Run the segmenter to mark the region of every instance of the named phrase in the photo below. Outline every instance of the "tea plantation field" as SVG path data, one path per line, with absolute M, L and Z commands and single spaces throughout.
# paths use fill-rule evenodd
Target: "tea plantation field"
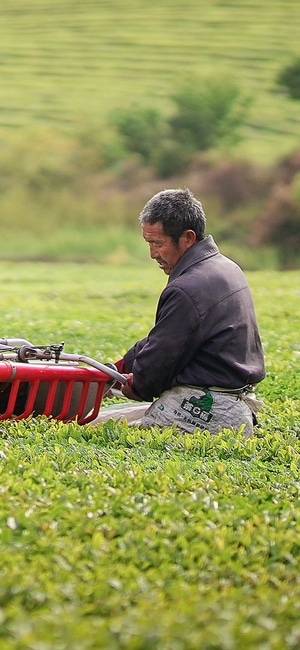
M 300 489 L 299 272 L 271 273 L 247 273 L 253 293 L 266 356 L 267 376 L 257 392 L 264 400 L 255 437 L 250 440 L 228 430 L 214 438 L 202 432 L 184 436 L 172 429 L 144 431 L 111 421 L 94 427 L 57 423 L 42 418 L 25 421 L 0 421 L 0 623 L 0 648 L 6 650 L 255 650 L 299 649 L 300 643 Z M 153 321 L 157 297 L 166 280 L 159 270 L 148 263 L 142 267 L 60 264 L 1 264 L 1 336 L 22 336 L 37 344 L 66 341 L 65 351 L 84 353 L 102 361 L 116 360 L 131 343 L 145 334 Z
M 249 118 L 244 130 L 245 150 L 248 155 L 263 156 L 270 161 L 294 148 L 298 144 L 300 123 L 298 103 L 277 92 L 276 79 L 279 71 L 299 54 L 300 9 L 298 0 L 267 0 L 263 3 L 256 0 L 188 0 L 183 3 L 176 0 L 155 0 L 150 3 L 143 0 L 84 0 L 2 0 L 0 16 L 0 70 L 1 74 L 0 131 L 4 140 L 17 129 L 50 127 L 74 133 L 88 123 L 94 125 L 108 117 L 113 109 L 130 105 L 134 102 L 140 105 L 151 105 L 166 112 L 170 111 L 170 98 L 178 84 L 191 74 L 198 75 L 200 80 L 207 76 L 234 79 L 243 92 L 251 97 L 253 101 Z

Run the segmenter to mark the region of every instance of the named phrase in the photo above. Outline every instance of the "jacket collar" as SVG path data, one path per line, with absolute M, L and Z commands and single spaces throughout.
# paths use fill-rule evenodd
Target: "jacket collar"
M 219 249 L 211 235 L 208 235 L 202 240 L 196 243 L 184 253 L 172 271 L 169 276 L 168 283 L 175 279 L 180 275 L 189 267 L 219 253 Z

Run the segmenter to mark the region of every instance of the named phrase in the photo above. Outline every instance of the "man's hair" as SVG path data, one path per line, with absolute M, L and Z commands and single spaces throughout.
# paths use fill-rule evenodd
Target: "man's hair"
M 139 220 L 141 224 L 148 224 L 152 225 L 158 222 L 162 224 L 164 234 L 170 236 L 177 246 L 180 237 L 186 229 L 195 231 L 197 241 L 203 240 L 205 235 L 206 217 L 201 202 L 195 198 L 191 191 L 187 189 L 170 189 L 161 191 L 152 197 L 145 205 L 139 216 Z

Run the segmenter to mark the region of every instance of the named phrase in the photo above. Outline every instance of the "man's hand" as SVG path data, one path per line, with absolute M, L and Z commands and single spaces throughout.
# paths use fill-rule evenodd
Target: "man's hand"
M 135 393 L 132 388 L 133 377 L 132 373 L 125 376 L 127 380 L 126 383 L 122 386 L 121 390 L 125 397 L 132 400 L 139 401 L 143 401 L 142 398 Z
M 103 394 L 102 398 L 110 398 L 114 397 L 114 392 L 110 388 L 121 391 L 122 385 L 120 382 L 112 379 L 106 383 Z M 112 368 L 125 376 L 126 376 L 127 370 L 123 358 L 112 364 L 108 363 L 104 364 Z

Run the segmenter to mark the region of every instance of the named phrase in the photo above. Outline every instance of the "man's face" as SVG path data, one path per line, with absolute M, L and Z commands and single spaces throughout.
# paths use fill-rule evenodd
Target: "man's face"
M 196 236 L 193 230 L 186 230 L 181 236 L 176 246 L 171 237 L 164 234 L 163 227 L 160 222 L 157 222 L 151 225 L 146 223 L 142 224 L 142 233 L 145 240 L 149 245 L 150 251 L 150 257 L 156 261 L 165 274 L 169 275 L 187 249 L 191 247 L 196 241 Z

